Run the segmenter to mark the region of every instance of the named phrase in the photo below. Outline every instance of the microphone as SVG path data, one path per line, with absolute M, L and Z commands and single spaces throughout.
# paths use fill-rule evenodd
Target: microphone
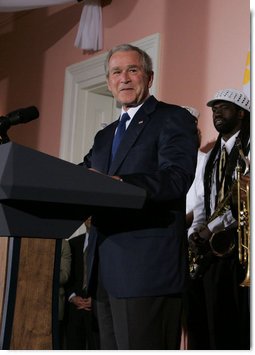
M 39 113 L 38 109 L 34 106 L 32 106 L 25 108 L 21 108 L 11 112 L 5 116 L 1 116 L 0 119 L 0 131 L 7 131 L 11 126 L 16 125 L 22 123 L 26 123 L 31 121 L 39 117 Z

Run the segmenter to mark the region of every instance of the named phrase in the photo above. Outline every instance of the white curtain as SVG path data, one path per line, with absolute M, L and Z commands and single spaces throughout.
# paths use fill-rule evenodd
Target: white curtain
M 102 49 L 102 12 L 100 0 L 84 0 L 84 6 L 82 12 L 77 35 L 75 41 L 75 46 L 81 49 L 97 51 Z M 11 12 L 28 10 L 55 5 L 65 4 L 70 2 L 77 3 L 77 0 L 0 0 L 0 12 Z
M 100 3 L 100 0 L 85 0 L 85 4 L 82 13 L 81 17 L 78 31 L 75 42 L 76 47 L 94 51 L 102 49 L 102 11 Z

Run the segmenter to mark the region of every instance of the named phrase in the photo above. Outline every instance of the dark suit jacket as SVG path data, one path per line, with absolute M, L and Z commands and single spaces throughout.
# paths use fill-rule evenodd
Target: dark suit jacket
M 147 193 L 147 198 L 143 209 L 139 210 L 106 208 L 103 212 L 93 215 L 89 246 L 89 269 L 90 279 L 94 277 L 92 271 L 95 254 L 99 256 L 102 281 L 106 290 L 114 297 L 136 297 L 162 295 L 178 293 L 183 290 L 187 267 L 185 212 L 185 206 L 186 194 L 193 181 L 195 172 L 198 146 L 197 131 L 193 116 L 186 110 L 178 106 L 159 102 L 152 95 L 146 101 L 133 118 L 125 134 L 114 160 L 110 166 L 111 147 L 114 134 L 118 121 L 111 124 L 96 134 L 93 147 L 84 159 L 84 166 L 93 168 L 105 174 L 121 176 L 125 182 L 136 185 L 145 189 Z

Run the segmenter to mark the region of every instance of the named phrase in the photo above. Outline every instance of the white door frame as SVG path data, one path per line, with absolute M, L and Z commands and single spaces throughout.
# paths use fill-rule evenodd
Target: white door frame
M 60 144 L 60 150 L 59 157 L 70 162 L 74 162 L 74 155 L 77 155 L 77 149 L 81 157 L 82 158 L 87 152 L 80 151 L 83 145 L 82 142 L 77 142 L 76 135 L 76 127 L 80 126 L 76 121 L 83 118 L 80 112 L 83 108 L 79 107 L 78 98 L 83 90 L 93 91 L 98 88 L 106 86 L 106 81 L 105 77 L 104 64 L 107 54 L 107 52 L 98 56 L 72 65 L 67 67 L 65 73 L 64 95 Z M 160 33 L 154 34 L 132 43 L 132 44 L 141 48 L 147 52 L 152 59 L 154 71 L 154 78 L 153 85 L 150 91 L 153 95 L 157 96 L 158 83 L 159 61 L 160 39 Z M 88 105 L 89 105 L 89 102 L 84 102 L 83 109 Z

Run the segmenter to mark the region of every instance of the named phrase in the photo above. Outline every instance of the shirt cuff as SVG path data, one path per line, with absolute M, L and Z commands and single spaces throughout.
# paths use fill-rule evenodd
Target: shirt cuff
M 221 231 L 225 230 L 236 225 L 237 223 L 235 219 L 233 217 L 231 210 L 228 210 L 224 215 L 216 217 L 212 222 L 208 223 L 208 227 L 211 232 L 213 233 L 217 233 Z
M 70 302 L 72 298 L 76 296 L 76 293 L 73 292 L 69 297 L 68 300 Z

